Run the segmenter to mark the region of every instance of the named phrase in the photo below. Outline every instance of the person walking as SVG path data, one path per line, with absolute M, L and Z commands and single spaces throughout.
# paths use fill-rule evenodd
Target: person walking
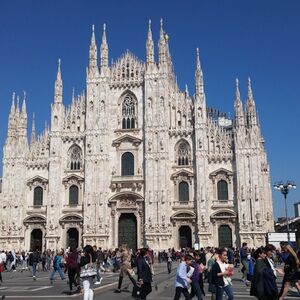
M 0 255 L 0 280 L 2 284 L 3 282 L 2 273 L 3 273 L 5 269 L 4 265 L 5 267 L 6 259 L 6 255 L 3 255 L 3 253 L 6 254 L 3 251 Z
M 282 283 L 282 286 L 279 295 L 279 300 L 283 300 L 284 298 L 287 294 L 289 290 L 289 288 L 291 284 L 295 284 L 296 287 L 298 291 L 299 294 L 300 292 L 300 287 L 298 282 L 297 273 L 300 263 L 296 253 L 295 252 L 291 246 L 286 242 L 282 242 L 281 245 L 282 250 L 281 257 L 284 263 L 284 275 Z
M 67 270 L 68 274 L 69 282 L 70 293 L 72 293 L 73 287 L 73 283 L 75 287 L 76 285 L 77 287 L 77 283 L 75 280 L 75 276 L 77 272 L 79 267 L 78 264 L 78 256 L 77 249 L 73 246 L 71 246 L 68 254 L 66 264 L 67 262 Z
M 35 250 L 32 254 L 32 274 L 33 280 L 36 280 L 36 274 L 38 265 L 41 259 L 39 251 L 36 248 Z
M 265 262 L 266 255 L 264 250 L 261 248 L 259 248 L 255 251 L 254 256 L 255 261 L 253 275 L 251 282 L 250 296 L 255 296 L 255 297 L 260 300 L 268 300 L 265 296 L 264 289 L 264 270 L 268 268 Z
M 141 249 L 139 255 L 137 259 L 137 268 L 138 282 L 141 286 L 141 299 L 146 299 L 149 294 L 151 293 L 152 289 L 151 285 L 152 281 L 152 271 L 150 266 L 146 258 L 145 257 L 147 250 L 145 249 Z
M 234 299 L 231 281 L 230 275 L 231 277 L 233 274 L 233 270 L 232 272 L 230 265 L 226 264 L 227 258 L 227 251 L 223 248 L 224 249 L 219 249 L 217 253 L 218 255 L 216 263 L 213 265 L 212 270 L 212 282 L 216 287 L 216 300 L 222 300 L 224 292 L 227 294 L 228 300 L 232 300 Z
M 171 248 L 169 248 L 166 257 L 167 255 L 167 266 L 168 274 L 170 274 L 172 269 L 172 255 Z
M 61 278 L 61 280 L 63 280 L 65 279 L 64 272 L 62 270 L 63 265 L 62 260 L 63 252 L 61 251 L 59 251 L 55 256 L 53 260 L 53 270 L 50 277 L 50 283 L 53 284 L 54 277 L 56 273 L 57 272 L 58 272 Z
M 199 279 L 200 277 L 200 263 L 199 265 L 200 256 L 198 252 L 194 252 L 194 261 L 192 265 L 192 266 L 194 269 L 194 271 L 192 277 L 191 288 L 192 286 L 190 295 L 191 299 L 196 295 L 198 300 L 202 300 L 204 296 L 201 288 Z M 201 275 L 202 277 L 202 274 Z
M 102 277 L 100 272 L 101 258 L 101 254 L 100 250 L 97 250 L 97 246 L 95 244 L 93 247 L 93 250 L 95 258 L 97 269 L 97 273 L 96 278 L 97 276 L 97 281 L 93 284 L 98 285 L 100 285 L 103 279 L 103 277 Z
M 242 279 L 245 284 L 248 285 L 247 279 L 248 269 L 248 261 L 247 257 L 249 253 L 249 250 L 247 246 L 247 243 L 244 242 L 242 245 L 242 248 L 240 250 L 240 258 L 242 266 Z
M 189 300 L 191 299 L 190 295 L 188 291 L 188 286 L 192 281 L 187 275 L 187 268 L 192 265 L 193 259 L 192 255 L 186 254 L 181 262 L 178 267 L 177 270 L 175 278 L 175 293 L 174 300 L 179 300 L 182 293 L 184 295 L 185 299 L 185 300 Z
M 216 298 L 216 288 L 214 284 L 212 282 L 212 268 L 215 263 L 216 263 L 217 255 L 218 254 L 214 253 L 213 254 L 209 260 L 208 259 L 207 268 L 208 274 L 207 272 L 208 286 L 208 291 L 211 292 L 211 300 L 215 300 Z
M 121 289 L 124 276 L 128 276 L 130 280 L 135 287 L 136 283 L 136 282 L 134 278 L 133 279 L 134 272 L 132 268 L 131 270 L 130 255 L 129 251 L 126 245 L 121 248 L 121 256 L 120 254 L 121 264 L 119 276 L 118 287 L 114 292 L 117 293 L 121 293 Z
M 87 300 L 93 300 L 94 293 L 91 287 L 92 284 L 97 274 L 96 267 L 95 257 L 93 249 L 93 247 L 89 245 L 86 245 L 83 249 L 83 255 L 80 260 L 80 265 L 81 269 L 80 273 L 80 277 L 82 280 L 83 287 L 84 293 L 83 292 L 84 298 L 82 299 Z

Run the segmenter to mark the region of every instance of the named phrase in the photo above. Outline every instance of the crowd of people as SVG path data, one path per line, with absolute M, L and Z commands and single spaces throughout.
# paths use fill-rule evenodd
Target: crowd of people
M 103 250 L 94 246 L 87 245 L 81 251 L 71 246 L 66 251 L 62 249 L 56 252 L 48 250 L 42 253 L 37 250 L 28 253 L 22 252 L 18 253 L 11 251 L 0 253 L 0 279 L 2 283 L 2 272 L 6 271 L 11 272 L 30 270 L 34 281 L 37 279 L 37 271 L 50 273 L 49 282 L 53 283 L 57 272 L 62 281 L 68 276 L 69 294 L 83 292 L 83 300 L 93 300 L 93 285 L 102 284 L 102 273 L 109 272 L 119 272 L 118 286 L 114 293 L 121 293 L 123 280 L 127 276 L 132 284 L 133 288 L 132 296 L 137 299 L 146 299 L 152 290 L 155 257 L 160 263 L 166 263 L 168 275 L 172 272 L 172 263 L 178 264 L 175 279 L 175 293 L 174 300 L 178 300 L 183 293 L 186 300 L 195 298 L 201 300 L 205 297 L 204 281 L 207 281 L 212 300 L 222 300 L 225 293 L 229 300 L 234 300 L 232 280 L 233 272 L 241 271 L 242 280 L 246 286 L 250 286 L 250 294 L 260 300 L 283 300 L 287 294 L 291 285 L 296 287 L 300 295 L 300 253 L 296 252 L 287 242 L 282 242 L 279 250 L 270 244 L 256 249 L 249 249 L 245 242 L 240 249 L 230 248 L 215 248 L 209 247 L 198 250 L 186 248 L 180 250 L 170 249 L 156 253 L 147 247 L 134 252 L 125 245 L 114 250 Z M 283 276 L 281 289 L 278 291 L 276 282 L 277 276 Z

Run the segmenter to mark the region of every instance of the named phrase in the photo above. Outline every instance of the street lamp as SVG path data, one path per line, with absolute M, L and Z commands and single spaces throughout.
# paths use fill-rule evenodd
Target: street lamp
M 288 219 L 287 202 L 287 194 L 288 194 L 290 189 L 296 189 L 296 184 L 290 181 L 285 182 L 287 183 L 279 182 L 278 182 L 273 185 L 274 189 L 278 190 L 284 195 L 285 203 L 285 208 L 287 227 L 287 231 L 288 243 L 290 243 L 290 238 L 289 223 Z

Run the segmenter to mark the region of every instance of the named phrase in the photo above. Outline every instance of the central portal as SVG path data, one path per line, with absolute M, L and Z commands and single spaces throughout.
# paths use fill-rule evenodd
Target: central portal
M 137 223 L 136 216 L 132 213 L 122 213 L 119 219 L 118 228 L 118 244 L 119 246 L 126 245 L 131 249 L 136 250 L 137 248 Z

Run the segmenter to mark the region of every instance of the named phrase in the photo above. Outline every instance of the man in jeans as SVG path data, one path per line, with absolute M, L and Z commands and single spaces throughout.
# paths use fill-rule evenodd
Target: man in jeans
M 242 268 L 242 272 L 243 274 L 242 279 L 247 285 L 247 275 L 249 266 L 249 262 L 247 258 L 249 251 L 247 247 L 247 243 L 244 242 L 242 245 L 242 248 L 240 250 L 240 255 L 241 263 L 243 267 Z
M 32 254 L 32 270 L 33 280 L 36 280 L 36 274 L 38 263 L 39 263 L 41 259 L 40 258 L 40 254 L 38 250 L 36 249 Z
M 191 283 L 191 279 L 187 277 L 187 267 L 192 265 L 193 259 L 193 257 L 189 255 L 185 255 L 183 260 L 182 261 L 178 266 L 175 278 L 175 284 L 176 292 L 174 298 L 174 300 L 179 300 L 182 292 L 186 300 L 191 300 L 191 298 L 188 291 L 188 284 Z

